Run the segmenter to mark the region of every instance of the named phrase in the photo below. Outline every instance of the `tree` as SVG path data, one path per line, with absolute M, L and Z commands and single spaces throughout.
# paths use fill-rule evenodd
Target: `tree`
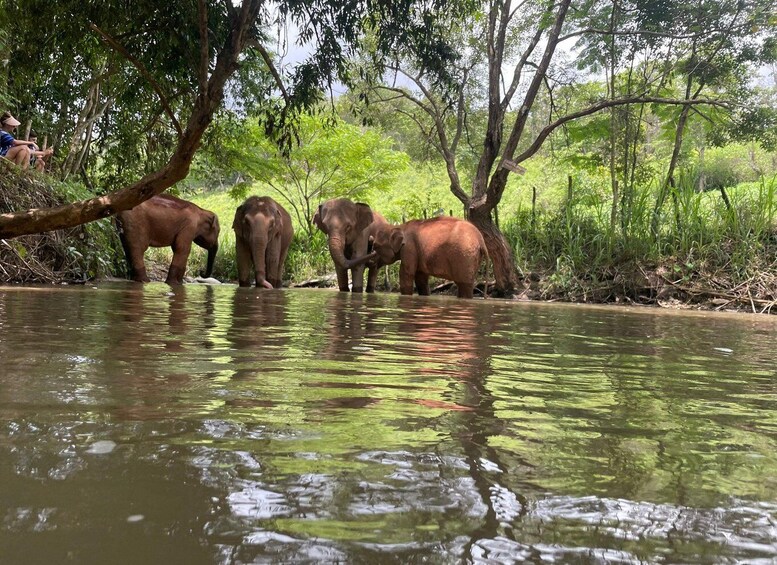
M 276 88 L 260 93 L 267 103 L 261 111 L 265 128 L 287 147 L 293 138 L 288 127 L 298 112 L 319 101 L 322 87 L 349 78 L 345 61 L 367 22 L 379 22 L 376 38 L 376 53 L 392 52 L 406 35 L 429 36 L 437 11 L 459 13 L 467 3 L 445 0 L 423 3 L 406 0 L 378 3 L 359 0 L 346 4 L 333 0 L 280 1 L 272 5 L 256 0 L 245 0 L 237 6 L 230 0 L 196 0 L 180 0 L 162 3 L 146 0 L 129 3 L 117 0 L 77 3 L 72 12 L 87 15 L 73 19 L 65 10 L 72 2 L 55 3 L 32 0 L 18 5 L 31 23 L 35 16 L 52 26 L 43 37 L 68 38 L 57 52 L 44 52 L 39 57 L 70 58 L 78 62 L 69 75 L 81 85 L 93 84 L 104 75 L 96 69 L 122 77 L 119 81 L 144 86 L 144 92 L 153 92 L 154 97 L 141 97 L 145 104 L 132 111 L 133 89 L 119 89 L 112 104 L 121 108 L 108 114 L 108 105 L 102 118 L 89 111 L 78 123 L 94 123 L 98 118 L 106 131 L 142 120 L 147 128 L 149 145 L 162 140 L 161 158 L 147 161 L 144 177 L 111 194 L 52 209 L 27 211 L 0 215 L 0 237 L 5 238 L 74 226 L 124 211 L 168 188 L 186 176 L 202 137 L 223 99 L 227 81 L 234 76 L 248 50 L 265 62 Z M 300 43 L 313 44 L 313 52 L 286 77 L 279 72 L 267 47 L 262 26 L 289 19 L 300 27 Z M 74 95 L 84 109 L 90 96 L 88 89 Z M 87 41 L 102 41 L 102 47 L 84 45 L 74 38 L 80 34 Z M 71 110 L 63 105 L 52 113 L 66 119 Z M 91 32 L 71 23 L 92 20 Z M 104 133 L 101 141 L 109 147 L 114 142 L 110 134 Z M 80 155 L 74 150 L 72 160 L 83 163 L 86 154 Z M 87 145 L 91 137 L 86 129 L 80 139 Z M 92 61 L 109 61 L 104 68 Z M 104 29 L 93 22 L 104 22 Z M 63 86 L 63 95 L 71 91 Z
M 127 187 L 111 194 L 59 207 L 4 214 L 0 215 L 0 237 L 6 238 L 75 226 L 108 216 L 131 208 L 168 188 L 186 176 L 192 159 L 201 139 L 203 133 L 223 98 L 225 82 L 237 68 L 239 55 L 252 37 L 261 5 L 258 0 L 246 0 L 240 7 L 232 7 L 228 10 L 231 26 L 216 55 L 212 70 L 210 72 L 211 50 L 208 34 L 208 13 L 205 0 L 200 0 L 198 15 L 199 41 L 198 86 L 185 128 L 181 127 L 176 116 L 170 111 L 165 99 L 161 97 L 169 118 L 178 133 L 177 145 L 173 154 L 166 165 Z
M 391 141 L 374 129 L 362 128 L 337 120 L 330 124 L 319 115 L 301 116 L 297 130 L 298 142 L 287 152 L 283 151 L 273 142 L 265 137 L 258 126 L 246 123 L 238 136 L 231 140 L 221 153 L 229 169 L 240 171 L 244 175 L 267 184 L 291 211 L 300 226 L 304 226 L 309 236 L 313 235 L 312 217 L 317 203 L 328 199 L 343 197 L 355 200 L 362 199 L 369 191 L 386 189 L 408 164 L 407 155 L 391 149 Z M 248 184 L 240 183 L 232 193 L 244 198 Z
M 652 28 L 654 3 L 623 3 L 620 12 L 636 15 L 628 18 L 616 17 L 612 3 L 591 0 L 571 10 L 571 0 L 536 2 L 490 0 L 480 4 L 480 13 L 463 23 L 450 23 L 446 44 L 456 51 L 455 65 L 444 68 L 427 64 L 418 56 L 424 47 L 411 41 L 405 43 L 390 69 L 399 80 L 392 83 L 384 81 L 370 89 L 371 100 L 389 103 L 399 97 L 412 101 L 415 109 L 411 115 L 421 129 L 434 131 L 436 146 L 445 163 L 452 191 L 468 210 L 468 218 L 483 232 L 495 269 L 497 290 L 511 294 L 517 284 L 512 253 L 492 216 L 504 193 L 511 170 L 520 170 L 519 164 L 533 156 L 554 131 L 572 121 L 609 108 L 639 104 L 671 104 L 686 107 L 699 104 L 723 104 L 705 97 L 677 98 L 667 95 L 660 80 L 645 84 L 641 81 L 632 84 L 633 90 L 617 93 L 611 84 L 609 96 L 589 100 L 577 107 L 559 107 L 554 98 L 555 89 L 585 80 L 575 69 L 569 57 L 559 47 L 575 39 L 580 47 L 594 38 L 612 44 L 616 37 L 650 37 L 661 44 L 659 51 L 668 66 L 672 62 L 674 42 L 681 38 L 709 33 L 707 28 L 691 29 L 690 23 L 667 32 Z M 480 150 L 476 166 L 462 174 L 458 147 L 466 139 L 479 139 Z M 475 132 L 469 128 L 469 116 L 482 109 L 488 115 L 483 129 Z M 550 101 L 550 109 L 544 117 L 537 118 L 535 106 L 543 91 Z M 542 127 L 536 132 L 527 127 L 531 118 L 544 120 Z M 614 78 L 617 64 L 610 64 L 609 77 Z M 621 50 L 612 47 L 609 54 L 614 58 Z M 468 191 L 463 187 L 466 180 L 472 185 Z M 598 27 L 604 19 L 606 27 Z
M 743 101 L 748 97 L 748 85 L 749 65 L 756 63 L 765 63 L 774 61 L 774 54 L 768 47 L 773 41 L 765 41 L 768 34 L 758 31 L 772 16 L 772 7 L 761 2 L 707 2 L 700 0 L 692 4 L 680 3 L 674 7 L 674 22 L 685 21 L 688 28 L 707 32 L 693 34 L 682 41 L 684 54 L 680 55 L 677 76 L 678 82 L 682 81 L 682 99 L 689 102 L 697 100 L 706 93 L 713 93 L 719 96 L 724 92 L 731 99 Z M 695 114 L 701 118 L 713 122 L 717 121 L 706 115 L 696 106 L 688 104 L 682 106 L 674 120 L 674 143 L 665 178 L 657 197 L 652 229 L 656 234 L 659 214 L 667 194 L 675 187 L 675 171 L 678 165 L 685 134 L 690 119 Z

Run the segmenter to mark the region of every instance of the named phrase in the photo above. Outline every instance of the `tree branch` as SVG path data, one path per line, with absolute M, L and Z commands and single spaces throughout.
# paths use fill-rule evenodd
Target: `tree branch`
M 132 63 L 140 73 L 151 85 L 154 90 L 157 94 L 166 112 L 178 134 L 179 140 L 183 134 L 181 126 L 174 114 L 161 87 L 151 74 L 139 60 L 133 56 L 120 44 L 93 23 L 89 26 L 101 36 L 106 43 Z
M 110 216 L 118 212 L 129 209 L 160 193 L 187 176 L 194 155 L 200 144 L 202 136 L 212 120 L 213 114 L 222 102 L 225 83 L 237 68 L 239 56 L 245 46 L 246 34 L 256 21 L 262 0 L 245 0 L 216 61 L 214 69 L 208 81 L 206 95 L 198 95 L 185 129 L 171 158 L 163 168 L 147 175 L 129 186 L 110 194 L 57 207 L 0 214 L 0 239 L 72 227 Z
M 290 97 L 286 89 L 279 72 L 275 67 L 269 54 L 263 45 L 258 41 L 252 42 L 252 46 L 258 50 L 274 79 L 280 91 L 287 106 L 290 104 Z
M 518 163 L 526 160 L 535 154 L 549 134 L 562 125 L 570 121 L 593 114 L 599 111 L 610 107 L 643 103 L 654 103 L 658 104 L 691 106 L 696 105 L 707 105 L 727 108 L 731 105 L 724 101 L 705 99 L 685 100 L 654 97 L 627 97 L 629 98 L 613 99 L 602 101 L 587 108 L 567 115 L 560 118 L 543 128 L 529 147 L 511 161 Z M 506 160 L 511 156 L 505 155 Z
M 714 33 L 730 33 L 731 29 L 714 28 L 700 33 L 686 34 L 675 34 L 667 32 L 662 32 L 646 30 L 620 31 L 616 31 L 608 29 L 586 28 L 559 37 L 559 42 L 586 34 L 588 33 L 602 35 L 627 36 L 641 35 L 655 37 L 671 39 L 697 39 L 707 37 Z
M 199 0 L 198 4 L 199 10 L 199 19 L 200 51 L 199 87 L 199 92 L 201 96 L 207 95 L 207 87 L 209 59 L 208 20 L 207 6 L 205 0 Z

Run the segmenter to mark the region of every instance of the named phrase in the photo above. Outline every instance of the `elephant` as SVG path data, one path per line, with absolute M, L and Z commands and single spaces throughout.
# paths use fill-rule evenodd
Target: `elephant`
M 242 205 L 237 208 L 232 226 L 235 232 L 239 286 L 244 287 L 251 286 L 251 274 L 255 274 L 255 280 L 257 288 L 281 288 L 283 268 L 294 233 L 289 213 L 269 196 L 251 196 Z
M 144 254 L 148 247 L 159 247 L 172 246 L 173 256 L 166 280 L 167 284 L 182 284 L 187 262 L 193 242 L 208 251 L 207 264 L 204 276 L 211 277 L 218 246 L 218 238 L 220 230 L 218 219 L 215 213 L 201 208 L 193 203 L 168 195 L 164 194 L 155 196 L 129 210 L 118 212 L 117 217 L 120 237 L 124 248 L 132 280 L 139 282 L 149 282 L 144 262 Z
M 429 277 L 434 276 L 454 281 L 460 298 L 472 298 L 477 273 L 482 261 L 488 259 L 488 252 L 482 235 L 478 229 L 468 221 L 452 217 L 440 217 L 426 220 L 413 220 L 398 226 L 385 226 L 379 229 L 374 237 L 372 253 L 353 262 L 370 261 L 374 255 L 380 263 L 388 265 L 400 260 L 400 292 L 404 295 L 412 295 L 414 281 L 420 295 L 430 295 Z
M 343 292 L 349 292 L 348 273 L 350 269 L 352 278 L 352 293 L 362 293 L 365 266 L 369 270 L 366 292 L 374 292 L 376 284 L 378 270 L 383 265 L 373 257 L 365 257 L 368 252 L 370 238 L 374 236 L 381 227 L 389 225 L 383 216 L 372 210 L 367 204 L 354 202 L 345 198 L 330 199 L 319 206 L 312 222 L 327 236 L 330 254 L 335 264 L 339 290 Z M 355 258 L 363 258 L 357 263 L 353 263 Z

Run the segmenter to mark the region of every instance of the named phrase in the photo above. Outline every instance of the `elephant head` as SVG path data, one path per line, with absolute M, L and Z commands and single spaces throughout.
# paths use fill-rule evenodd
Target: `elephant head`
M 389 226 L 378 231 L 373 242 L 373 251 L 382 263 L 388 265 L 400 260 L 400 254 L 404 243 L 404 232 L 401 226 Z
M 313 218 L 313 222 L 328 238 L 329 251 L 336 266 L 341 269 L 350 269 L 363 263 L 363 261 L 354 261 L 359 250 L 354 251 L 350 248 L 360 237 L 364 239 L 365 249 L 360 252 L 366 252 L 366 236 L 363 231 L 373 222 L 373 213 L 368 204 L 356 203 L 344 198 L 330 200 L 318 206 L 318 210 Z M 352 255 L 347 257 L 346 250 Z
M 364 264 L 376 258 L 381 265 L 388 265 L 392 264 L 400 259 L 400 253 L 404 243 L 404 234 L 402 226 L 393 226 L 386 224 L 381 226 L 375 231 L 375 235 L 370 237 L 372 252 L 361 257 L 357 257 L 351 260 L 351 265 Z
M 215 213 L 201 209 L 202 214 L 198 226 L 197 233 L 193 241 L 199 246 L 208 251 L 207 264 L 205 272 L 201 275 L 207 278 L 212 276 L 213 268 L 215 259 L 218 249 L 218 240 L 220 229 L 218 218 Z

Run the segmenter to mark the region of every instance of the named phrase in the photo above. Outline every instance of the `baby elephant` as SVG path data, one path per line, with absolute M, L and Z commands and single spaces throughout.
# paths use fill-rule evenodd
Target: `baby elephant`
M 268 196 L 251 196 L 242 205 L 237 208 L 233 224 L 236 238 L 236 249 L 239 283 L 242 287 L 251 286 L 251 274 L 255 274 L 256 287 L 281 288 L 283 269 L 288 250 L 293 237 L 293 231 L 290 215 L 282 206 Z
M 404 295 L 412 295 L 414 281 L 420 295 L 430 295 L 429 277 L 434 276 L 455 281 L 459 298 L 472 298 L 477 273 L 481 263 L 488 255 L 484 240 L 478 229 L 467 221 L 451 217 L 441 217 L 427 220 L 413 220 L 399 226 L 386 226 L 379 230 L 374 238 L 373 253 L 364 258 L 376 255 L 381 263 L 388 265 L 400 259 L 400 292 Z

